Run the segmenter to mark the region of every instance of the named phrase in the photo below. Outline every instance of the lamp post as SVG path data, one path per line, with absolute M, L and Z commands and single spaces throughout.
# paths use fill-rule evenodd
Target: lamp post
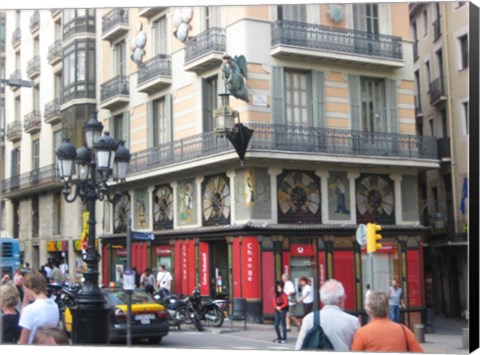
M 73 203 L 79 196 L 82 202 L 86 203 L 89 214 L 88 244 L 86 252 L 82 257 L 87 266 L 87 271 L 83 274 L 85 280 L 76 300 L 76 305 L 71 309 L 73 321 L 72 336 L 72 342 L 78 344 L 109 344 L 110 313 L 112 310 L 105 307 L 105 301 L 98 284 L 98 264 L 100 256 L 95 247 L 96 225 L 96 201 L 106 199 L 113 203 L 121 196 L 118 186 L 126 177 L 130 153 L 121 140 L 118 144 L 106 131 L 101 137 L 103 126 L 97 119 L 97 115 L 95 111 L 86 123 L 84 128 L 86 139 L 86 144 L 76 150 L 74 145 L 66 139 L 58 148 L 56 152 L 59 162 L 60 176 L 64 183 L 63 195 L 67 202 Z M 111 176 L 117 183 L 117 190 L 113 197 L 110 197 L 107 182 Z M 76 176 L 72 173 L 76 164 Z M 76 191 L 72 191 L 74 185 Z

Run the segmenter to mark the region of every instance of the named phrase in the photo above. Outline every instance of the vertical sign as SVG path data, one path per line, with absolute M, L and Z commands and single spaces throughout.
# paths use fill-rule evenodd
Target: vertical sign
M 260 298 L 260 266 L 259 243 L 256 237 L 245 237 L 242 241 L 242 267 L 243 291 L 243 297 L 256 299 Z
M 200 291 L 202 296 L 209 296 L 210 292 L 209 285 L 209 245 L 205 242 L 201 242 L 200 245 L 200 287 L 201 287 Z
M 181 281 L 182 289 L 182 293 L 187 293 L 188 285 L 188 241 L 182 241 L 181 244 L 181 275 L 182 283 Z

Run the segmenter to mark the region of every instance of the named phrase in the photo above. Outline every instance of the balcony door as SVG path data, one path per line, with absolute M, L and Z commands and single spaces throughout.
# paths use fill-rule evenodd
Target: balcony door
M 166 16 L 163 16 L 157 20 L 153 24 L 152 32 L 153 34 L 153 55 L 163 54 L 168 54 L 167 41 L 167 25 Z
M 126 45 L 125 41 L 122 41 L 114 45 L 114 60 L 115 76 L 122 76 L 126 75 L 127 71 L 126 69 L 128 64 L 126 58 Z
M 375 55 L 375 53 L 379 44 L 376 35 L 379 34 L 379 26 L 378 5 L 371 3 L 364 3 L 362 4 L 353 4 L 353 15 L 355 34 L 355 46 L 356 52 L 360 54 Z
M 280 20 L 292 21 L 305 23 L 307 20 L 307 16 L 306 5 L 279 5 L 277 8 L 277 19 Z

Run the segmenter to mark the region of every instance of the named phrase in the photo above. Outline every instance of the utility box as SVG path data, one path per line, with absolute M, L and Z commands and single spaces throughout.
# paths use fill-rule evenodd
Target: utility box
M 414 324 L 414 333 L 416 340 L 420 343 L 424 343 L 425 341 L 425 329 L 423 324 Z

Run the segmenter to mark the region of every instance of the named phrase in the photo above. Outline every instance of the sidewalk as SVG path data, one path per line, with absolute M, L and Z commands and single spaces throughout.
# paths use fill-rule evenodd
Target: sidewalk
M 436 316 L 433 322 L 433 333 L 425 333 L 425 343 L 420 343 L 425 353 L 434 354 L 468 354 L 469 350 L 463 347 L 463 337 L 462 328 L 468 328 L 468 322 L 463 319 L 457 319 Z M 246 330 L 244 330 L 244 321 L 234 321 L 231 328 L 231 321 L 226 319 L 222 327 L 213 331 L 222 334 L 226 334 L 234 332 L 242 334 L 246 339 L 269 340 L 275 336 L 275 332 L 272 324 L 264 323 L 265 324 L 249 323 L 246 324 Z M 287 336 L 286 350 L 293 350 L 296 340 L 298 331 L 293 329 Z

